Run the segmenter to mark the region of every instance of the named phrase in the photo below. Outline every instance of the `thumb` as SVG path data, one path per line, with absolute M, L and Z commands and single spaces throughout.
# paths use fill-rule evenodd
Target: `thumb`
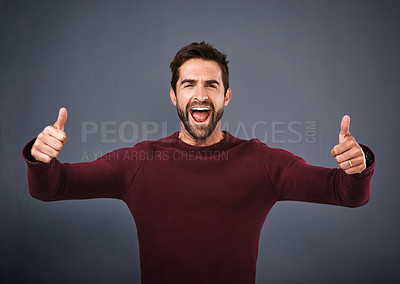
M 344 115 L 341 122 L 341 129 L 339 135 L 339 143 L 342 143 L 346 137 L 350 135 L 349 129 L 350 123 L 350 117 L 348 115 Z
M 64 126 L 67 120 L 67 112 L 66 108 L 62 107 L 63 108 L 60 108 L 57 121 L 54 123 L 54 127 L 63 131 L 64 131 Z

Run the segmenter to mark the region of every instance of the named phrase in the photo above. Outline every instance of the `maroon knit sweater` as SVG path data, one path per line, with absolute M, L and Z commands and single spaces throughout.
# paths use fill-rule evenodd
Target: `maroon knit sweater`
M 115 198 L 123 200 L 129 208 L 136 223 L 139 243 L 142 283 L 255 283 L 259 236 L 268 212 L 277 201 L 294 200 L 354 207 L 366 204 L 370 196 L 370 186 L 375 162 L 360 174 L 348 175 L 340 169 L 331 169 L 309 165 L 301 158 L 281 149 L 273 149 L 256 139 L 248 141 L 236 138 L 226 132 L 225 139 L 216 144 L 206 147 L 195 147 L 181 141 L 177 132 L 170 136 L 156 141 L 144 141 L 130 148 L 118 149 L 92 162 L 68 164 L 54 159 L 48 164 L 33 162 L 30 152 L 34 140 L 28 143 L 23 150 L 23 155 L 28 165 L 28 182 L 31 195 L 40 200 L 47 201 L 96 198 Z

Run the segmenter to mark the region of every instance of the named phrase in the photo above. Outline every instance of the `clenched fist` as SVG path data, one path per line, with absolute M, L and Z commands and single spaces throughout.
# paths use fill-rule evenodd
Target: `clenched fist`
M 57 157 L 59 151 L 61 150 L 67 139 L 66 134 L 64 131 L 64 126 L 66 122 L 67 118 L 67 110 L 64 108 L 60 108 L 58 118 L 54 125 L 50 125 L 44 128 L 44 129 L 37 137 L 35 142 L 32 147 L 31 152 L 32 157 L 39 161 L 46 163 L 50 163 L 51 159 Z
M 351 174 L 360 173 L 366 168 L 366 161 L 364 153 L 360 145 L 356 141 L 354 137 L 350 135 L 349 129 L 350 121 L 350 116 L 346 115 L 342 117 L 341 126 L 341 130 L 339 134 L 339 143 L 332 149 L 331 154 L 334 157 L 340 168 L 344 170 L 347 174 Z

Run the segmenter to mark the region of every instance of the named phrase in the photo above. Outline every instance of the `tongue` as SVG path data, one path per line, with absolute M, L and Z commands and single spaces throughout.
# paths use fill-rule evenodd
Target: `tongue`
M 192 117 L 198 122 L 202 122 L 206 120 L 209 114 L 209 112 L 207 111 L 193 111 L 192 113 Z

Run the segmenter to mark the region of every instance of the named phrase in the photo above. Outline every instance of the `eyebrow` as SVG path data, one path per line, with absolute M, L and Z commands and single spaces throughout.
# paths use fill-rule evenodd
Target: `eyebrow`
M 192 79 L 185 79 L 181 81 L 181 85 L 185 84 L 186 83 L 192 83 L 192 84 L 196 82 L 196 80 Z
M 206 84 L 215 84 L 219 86 L 219 82 L 215 80 L 206 80 L 206 82 L 205 80 Z
M 197 80 L 191 79 L 185 79 L 181 81 L 181 85 L 185 84 L 186 83 L 190 83 L 192 84 L 197 82 Z M 219 85 L 219 82 L 216 80 L 206 80 L 205 83 L 208 84 L 214 84 Z

